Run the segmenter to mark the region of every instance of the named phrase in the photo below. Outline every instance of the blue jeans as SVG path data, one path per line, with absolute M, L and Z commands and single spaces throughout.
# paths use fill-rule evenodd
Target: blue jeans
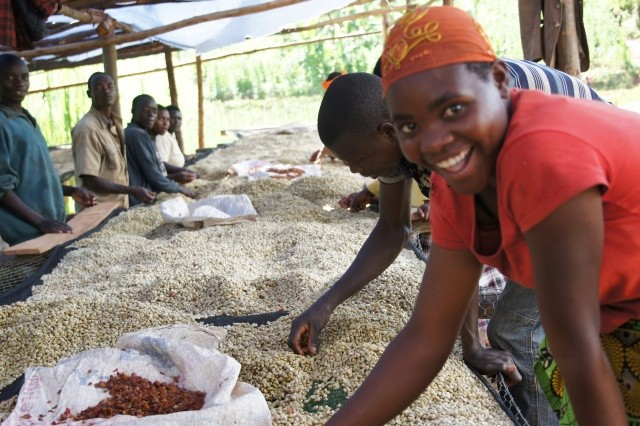
M 514 399 L 528 423 L 532 426 L 540 426 L 557 425 L 558 421 L 537 381 L 534 370 L 534 363 L 537 357 L 537 349 L 544 336 L 543 330 L 536 302 L 535 291 L 521 286 L 508 279 L 507 283 L 497 302 L 489 323 L 487 330 L 488 339 L 492 347 L 508 351 L 511 355 L 522 376 L 522 381 L 509 389 Z

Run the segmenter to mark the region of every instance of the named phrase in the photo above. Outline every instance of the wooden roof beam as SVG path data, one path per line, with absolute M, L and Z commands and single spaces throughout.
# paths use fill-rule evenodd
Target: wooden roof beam
M 49 34 L 49 36 L 51 36 L 68 30 L 83 25 L 83 23 L 77 21 L 69 24 L 66 23 L 48 24 Z
M 56 13 L 75 19 L 80 22 L 84 23 L 109 26 L 113 25 L 125 32 L 129 33 L 133 32 L 133 28 L 126 24 L 118 22 L 100 10 L 93 9 L 89 9 L 82 11 L 71 8 L 62 3 L 60 10 Z
M 328 20 L 312 25 L 304 27 L 292 28 L 285 28 L 277 34 L 287 34 L 297 32 L 307 31 L 320 28 L 329 25 L 345 22 L 356 20 L 372 16 L 381 15 L 385 15 L 391 12 L 403 12 L 412 6 L 397 6 L 389 8 L 374 10 L 341 17 Z
M 34 68 L 35 71 L 48 71 L 60 69 L 66 69 L 75 68 L 87 65 L 94 65 L 104 62 L 101 54 L 96 56 L 75 62 L 70 62 L 64 57 L 60 57 L 53 59 L 48 59 L 40 61 L 37 58 L 32 61 L 29 68 Z M 159 42 L 155 41 L 154 42 L 131 46 L 118 50 L 118 58 L 122 60 L 162 53 L 166 50 L 166 46 Z M 77 84 L 71 84 L 45 89 L 30 90 L 29 93 L 47 92 L 50 89 L 73 87 Z M 127 77 L 127 75 L 120 75 L 119 78 Z
M 76 43 L 77 42 L 89 39 L 93 39 L 98 37 L 93 29 L 82 31 L 77 32 L 66 37 L 52 40 L 42 40 L 34 43 L 35 48 L 44 48 L 52 46 L 57 46 Z
M 144 5 L 164 3 L 176 3 L 176 0 L 100 0 L 62 0 L 62 3 L 65 3 L 75 9 L 82 9 L 93 8 L 102 10 L 119 8 L 122 7 L 126 7 L 134 5 Z
M 357 0 L 347 5 L 347 7 L 351 7 L 360 5 L 372 2 L 372 1 L 376 1 L 374 0 Z

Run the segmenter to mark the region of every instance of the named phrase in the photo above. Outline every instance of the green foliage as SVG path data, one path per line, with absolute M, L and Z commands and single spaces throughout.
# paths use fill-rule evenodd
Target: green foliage
M 612 90 L 618 88 L 624 88 L 626 89 L 634 87 L 637 83 L 637 71 L 634 67 L 630 70 L 625 68 L 610 68 L 606 69 L 602 68 L 597 68 L 589 72 L 589 80 L 591 85 L 597 90 Z
M 638 38 L 640 35 L 640 1 L 636 0 L 609 0 L 609 7 L 617 25 L 625 27 L 628 32 L 628 35 L 633 38 Z
M 633 21 L 632 12 L 638 8 L 636 0 L 613 0 L 607 5 L 602 5 L 598 2 L 585 2 L 584 21 L 590 49 L 591 69 L 583 76 L 589 79 L 596 89 L 612 89 L 618 87 L 624 87 L 628 88 L 638 83 L 640 68 L 632 58 L 632 53 L 627 42 L 635 32 L 637 39 L 638 35 L 637 28 L 632 30 L 629 23 Z M 635 9 L 633 7 L 634 1 L 636 2 Z M 598 30 L 588 31 L 593 28 Z
M 253 94 L 254 89 L 252 81 L 248 76 L 244 76 L 236 81 L 238 91 L 243 99 L 250 99 L 255 98 L 254 93 Z
M 481 23 L 487 34 L 492 42 L 497 55 L 512 58 L 521 58 L 523 57 L 521 44 L 517 1 L 491 1 L 469 0 L 456 0 L 455 5 L 473 15 L 477 21 Z
M 230 85 L 229 78 L 232 74 L 224 71 L 226 70 L 218 67 L 214 63 L 213 70 L 213 74 L 214 78 L 207 80 L 209 83 L 209 92 L 207 97 L 210 101 L 216 99 L 225 100 L 233 99 L 236 95 L 237 85 Z M 193 83 L 197 85 L 197 81 L 195 81 L 195 74 Z
M 636 85 L 633 89 L 622 88 L 618 88 L 609 90 L 605 89 L 599 91 L 599 93 L 603 98 L 612 103 L 616 105 L 640 104 L 640 85 Z

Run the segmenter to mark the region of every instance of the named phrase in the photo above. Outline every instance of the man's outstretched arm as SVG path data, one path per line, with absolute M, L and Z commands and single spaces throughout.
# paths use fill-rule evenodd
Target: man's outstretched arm
M 410 231 L 409 213 L 410 209 L 410 180 L 406 180 L 393 184 L 382 184 L 380 198 L 380 218 L 351 265 L 338 281 L 322 296 L 298 317 L 293 321 L 288 342 L 292 350 L 298 354 L 313 355 L 317 353 L 319 334 L 329 321 L 330 316 L 334 309 L 382 273 L 395 259 L 406 244 Z

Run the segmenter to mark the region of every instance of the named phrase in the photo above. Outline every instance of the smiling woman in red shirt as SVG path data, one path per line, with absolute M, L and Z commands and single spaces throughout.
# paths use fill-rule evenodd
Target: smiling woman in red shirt
M 640 255 L 640 192 L 636 187 L 640 174 L 640 116 L 605 104 L 527 91 L 509 90 L 506 64 L 497 58 L 483 30 L 468 14 L 454 7 L 417 7 L 398 21 L 386 39 L 382 62 L 383 84 L 387 106 L 403 153 L 408 160 L 433 171 L 431 186 L 431 217 L 433 245 L 414 312 L 406 326 L 390 344 L 370 376 L 328 424 L 379 424 L 387 421 L 411 403 L 437 374 L 453 345 L 483 263 L 493 266 L 523 286 L 535 288 L 546 335 L 535 370 L 561 424 L 616 425 L 640 422 L 640 269 L 636 266 Z

